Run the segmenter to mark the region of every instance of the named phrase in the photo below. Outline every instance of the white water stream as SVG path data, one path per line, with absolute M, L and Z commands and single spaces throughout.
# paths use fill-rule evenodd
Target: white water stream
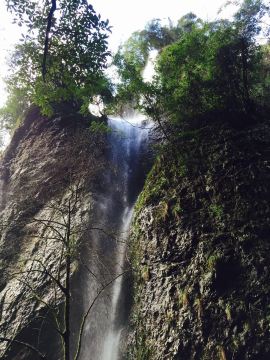
M 132 217 L 134 204 L 143 184 L 147 166 L 145 162 L 148 145 L 149 124 L 144 125 L 144 116 L 135 116 L 125 119 L 117 118 L 110 118 L 108 122 L 111 132 L 108 136 L 109 143 L 108 166 L 102 189 L 96 196 L 94 210 L 95 215 L 94 226 L 103 229 L 106 233 L 97 230 L 92 232 L 89 242 L 90 246 L 85 251 L 84 257 L 88 267 L 94 275 L 89 278 L 89 274 L 83 274 L 80 287 L 82 296 L 83 311 L 85 311 L 93 298 L 102 285 L 113 281 L 96 303 L 86 325 L 80 360 L 121 360 L 121 351 L 125 341 L 124 336 L 128 318 L 130 300 L 130 279 L 127 275 L 129 267 L 126 255 L 126 250 L 130 225 Z
M 120 277 L 114 281 L 112 292 L 111 308 L 110 319 L 111 325 L 105 338 L 103 349 L 101 357 L 102 360 L 117 360 L 118 358 L 120 338 L 121 336 L 122 328 L 115 328 L 114 324 L 117 322 L 117 305 L 120 299 L 123 281 L 123 277 Z M 117 269 L 116 270 L 118 274 L 122 273 L 125 265 L 125 257 L 126 247 L 124 243 L 118 245 L 118 262 L 116 265 Z M 128 235 L 128 232 L 133 212 L 133 208 L 126 207 L 122 220 L 123 222 L 121 230 L 122 233 Z M 123 241 L 128 240 L 127 236 L 122 237 Z

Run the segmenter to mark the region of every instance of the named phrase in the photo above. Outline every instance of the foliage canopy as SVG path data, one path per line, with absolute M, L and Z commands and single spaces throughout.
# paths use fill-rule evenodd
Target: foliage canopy
M 10 59 L 10 73 L 7 79 L 7 88 L 9 95 L 6 105 L 2 111 L 5 123 L 12 124 L 25 109 L 32 103 L 37 104 L 45 115 L 52 115 L 57 103 L 70 102 L 77 109 L 86 112 L 92 96 L 98 94 L 105 95 L 109 94 L 109 82 L 103 74 L 109 54 L 107 40 L 110 30 L 108 20 L 104 21 L 86 0 L 44 0 L 40 1 L 30 0 L 19 1 L 15 0 L 7 0 L 7 6 L 14 16 L 14 20 L 23 30 L 21 41 L 16 47 Z
M 128 101 L 134 104 L 155 120 L 162 129 L 176 136 L 182 128 L 192 126 L 193 120 L 211 114 L 224 113 L 229 118 L 233 115 L 247 117 L 252 116 L 258 107 L 267 104 L 267 97 L 269 93 L 269 64 L 267 58 L 267 45 L 258 45 L 258 36 L 267 36 L 267 27 L 263 25 L 269 9 L 262 0 L 245 0 L 231 21 L 223 20 L 208 23 L 201 20 L 191 13 L 181 18 L 175 26 L 170 23 L 166 26 L 162 26 L 159 20 L 155 20 L 146 26 L 144 30 L 136 34 L 137 41 L 135 50 L 122 46 L 116 55 L 115 60 L 121 80 L 118 87 L 117 104 Z M 158 49 L 158 55 L 156 65 L 156 75 L 151 83 L 144 81 L 142 72 L 143 66 L 151 49 Z

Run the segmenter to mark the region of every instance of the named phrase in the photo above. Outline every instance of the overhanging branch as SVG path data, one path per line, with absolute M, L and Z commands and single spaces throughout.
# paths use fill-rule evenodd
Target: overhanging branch
M 56 9 L 56 0 L 51 0 L 51 6 L 47 20 L 47 24 L 46 31 L 43 56 L 42 69 L 42 77 L 44 82 L 45 82 L 46 74 L 47 71 L 46 66 L 46 62 L 48 53 L 49 43 L 49 37 L 52 24 L 53 15 Z

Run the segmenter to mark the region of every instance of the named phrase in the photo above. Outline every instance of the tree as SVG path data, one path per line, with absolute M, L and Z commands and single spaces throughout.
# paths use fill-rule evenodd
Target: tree
M 75 261 L 81 266 L 87 267 L 87 265 L 80 263 L 79 251 L 80 241 L 86 231 L 96 230 L 97 228 L 83 226 L 75 220 L 75 216 L 79 202 L 79 194 L 81 190 L 79 182 L 69 189 L 70 193 L 62 203 L 53 201 L 45 207 L 45 212 L 52 211 L 54 218 L 46 218 L 38 217 L 33 219 L 30 228 L 39 227 L 39 233 L 31 233 L 31 237 L 35 237 L 48 242 L 49 247 L 52 241 L 60 245 L 60 254 L 57 255 L 55 261 L 56 265 L 54 269 L 51 269 L 43 258 L 26 259 L 28 265 L 26 269 L 22 271 L 12 273 L 11 278 L 20 284 L 23 288 L 27 289 L 29 294 L 38 305 L 44 308 L 47 313 L 43 320 L 51 323 L 58 334 L 62 344 L 63 360 L 69 360 L 71 359 L 78 360 L 81 349 L 83 333 L 87 318 L 99 297 L 105 290 L 109 286 L 119 277 L 124 273 L 117 274 L 109 281 L 100 284 L 100 287 L 95 296 L 89 303 L 87 311 L 83 314 L 80 324 L 79 334 L 77 334 L 76 351 L 72 358 L 71 351 L 71 308 L 72 304 L 71 287 L 72 275 L 74 271 Z M 22 345 L 34 352 L 42 359 L 46 359 L 46 355 L 42 351 L 39 346 L 25 341 L 20 340 L 19 331 L 14 338 L 0 336 L 0 341 Z M 36 284 L 37 273 L 42 275 L 44 283 L 49 282 L 53 290 L 54 294 L 51 301 L 46 300 L 46 295 L 41 291 L 40 286 Z M 93 272 L 87 268 L 90 276 L 93 276 Z M 63 220 L 57 221 L 58 217 Z M 112 237 L 112 233 L 107 235 Z M 106 230 L 99 229 L 101 232 Z
M 107 46 L 107 40 L 110 29 L 108 20 L 103 21 L 86 0 L 54 0 L 37 2 L 33 0 L 23 1 L 7 1 L 8 10 L 12 12 L 15 22 L 24 29 L 21 44 L 17 45 L 11 60 L 12 67 L 7 82 L 10 96 L 8 101 L 12 103 L 16 91 L 26 97 L 30 103 L 40 106 L 44 114 L 52 115 L 54 103 L 68 102 L 73 103 L 74 107 L 80 109 L 85 112 L 92 96 L 108 91 L 109 84 L 103 73 L 109 53 Z
M 167 25 L 163 25 L 160 19 L 154 19 L 147 24 L 144 30 L 134 33 L 128 41 L 124 45 L 120 47 L 114 58 L 114 65 L 116 65 L 121 82 L 118 85 L 115 100 L 117 112 L 122 111 L 127 103 L 145 113 L 153 119 L 161 132 L 168 139 L 170 131 L 164 121 L 167 117 L 167 110 L 170 106 L 169 101 L 165 104 L 162 100 L 162 97 L 165 93 L 160 80 L 160 73 L 158 67 L 156 75 L 151 83 L 144 81 L 143 76 L 143 70 L 146 64 L 150 50 L 158 50 L 158 58 L 162 57 L 164 52 L 168 48 L 181 41 L 181 39 L 191 33 L 193 30 L 202 28 L 202 21 L 195 15 L 190 13 L 180 18 L 176 26 L 169 20 Z M 164 63 L 171 64 L 169 63 L 174 60 L 169 57 Z M 169 100 L 172 94 L 167 94 Z M 169 112 L 171 114 L 172 108 Z
M 90 300 L 87 310 L 83 313 L 80 322 L 80 328 L 77 334 L 75 354 L 71 355 L 71 322 L 72 292 L 71 286 L 72 276 L 78 266 L 86 268 L 87 273 L 92 277 L 94 273 L 80 258 L 81 242 L 87 232 L 95 230 L 103 232 L 111 239 L 115 240 L 115 234 L 109 233 L 104 229 L 91 226 L 89 222 L 90 209 L 86 209 L 83 200 L 93 189 L 92 180 L 103 167 L 102 160 L 95 155 L 103 144 L 103 136 L 94 132 L 90 137 L 86 130 L 76 134 L 59 159 L 59 172 L 65 172 L 65 180 L 62 184 L 62 177 L 56 178 L 49 186 L 61 187 L 60 195 L 55 196 L 44 205 L 42 209 L 23 225 L 26 236 L 29 242 L 34 241 L 41 250 L 20 262 L 19 270 L 13 270 L 10 275 L 11 286 L 19 289 L 22 298 L 26 297 L 27 306 L 34 315 L 36 307 L 43 308 L 42 323 L 50 321 L 62 343 L 63 359 L 68 360 L 72 359 L 78 360 L 80 353 L 83 333 L 87 318 L 99 297 L 122 273 L 115 274 L 101 283 L 94 298 Z M 45 359 L 46 357 L 39 345 L 20 338 L 20 330 L 28 324 L 21 324 L 12 336 L 1 331 L 0 343 L 18 344 L 34 352 L 41 358 Z M 10 225 L 2 223 L 2 228 Z M 8 309 L 9 304 L 7 303 L 3 306 Z
M 257 39 L 263 27 L 264 18 L 269 8 L 261 0 L 246 0 L 237 11 L 233 20 L 221 20 L 210 23 L 204 23 L 192 13 L 186 15 L 180 19 L 174 28 L 171 24 L 167 30 L 171 35 L 169 41 L 165 41 L 164 30 L 159 21 L 155 19 L 148 27 L 148 31 L 141 32 L 141 41 L 148 43 L 149 48 L 153 46 L 159 46 L 159 52 L 156 64 L 156 75 L 151 84 L 144 82 L 141 67 L 134 66 L 136 55 L 131 63 L 121 48 L 116 58 L 120 76 L 122 80 L 118 86 L 117 101 L 133 101 L 136 107 L 143 111 L 154 120 L 167 139 L 177 138 L 182 132 L 197 126 L 208 118 L 208 122 L 214 117 L 233 119 L 253 119 L 257 108 L 262 104 L 266 105 L 269 91 L 269 81 L 266 48 L 258 44 Z

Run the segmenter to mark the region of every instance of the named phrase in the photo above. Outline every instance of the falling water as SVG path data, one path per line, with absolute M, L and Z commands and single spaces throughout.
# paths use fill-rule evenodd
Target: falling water
M 85 329 L 80 360 L 121 360 L 121 350 L 124 344 L 124 335 L 128 319 L 129 305 L 131 301 L 129 291 L 130 285 L 129 268 L 126 256 L 126 249 L 129 229 L 132 217 L 134 204 L 143 184 L 147 166 L 146 157 L 149 128 L 149 124 L 144 125 L 143 117 L 139 115 L 125 119 L 117 118 L 110 118 L 108 122 L 111 131 L 108 136 L 109 144 L 108 166 L 105 172 L 103 188 L 95 197 L 93 225 L 97 230 L 91 231 L 88 246 L 84 249 L 83 260 L 88 270 L 83 272 L 80 281 L 80 289 L 82 300 L 82 306 L 84 313 L 100 288 L 107 287 L 98 298 L 89 316 Z

